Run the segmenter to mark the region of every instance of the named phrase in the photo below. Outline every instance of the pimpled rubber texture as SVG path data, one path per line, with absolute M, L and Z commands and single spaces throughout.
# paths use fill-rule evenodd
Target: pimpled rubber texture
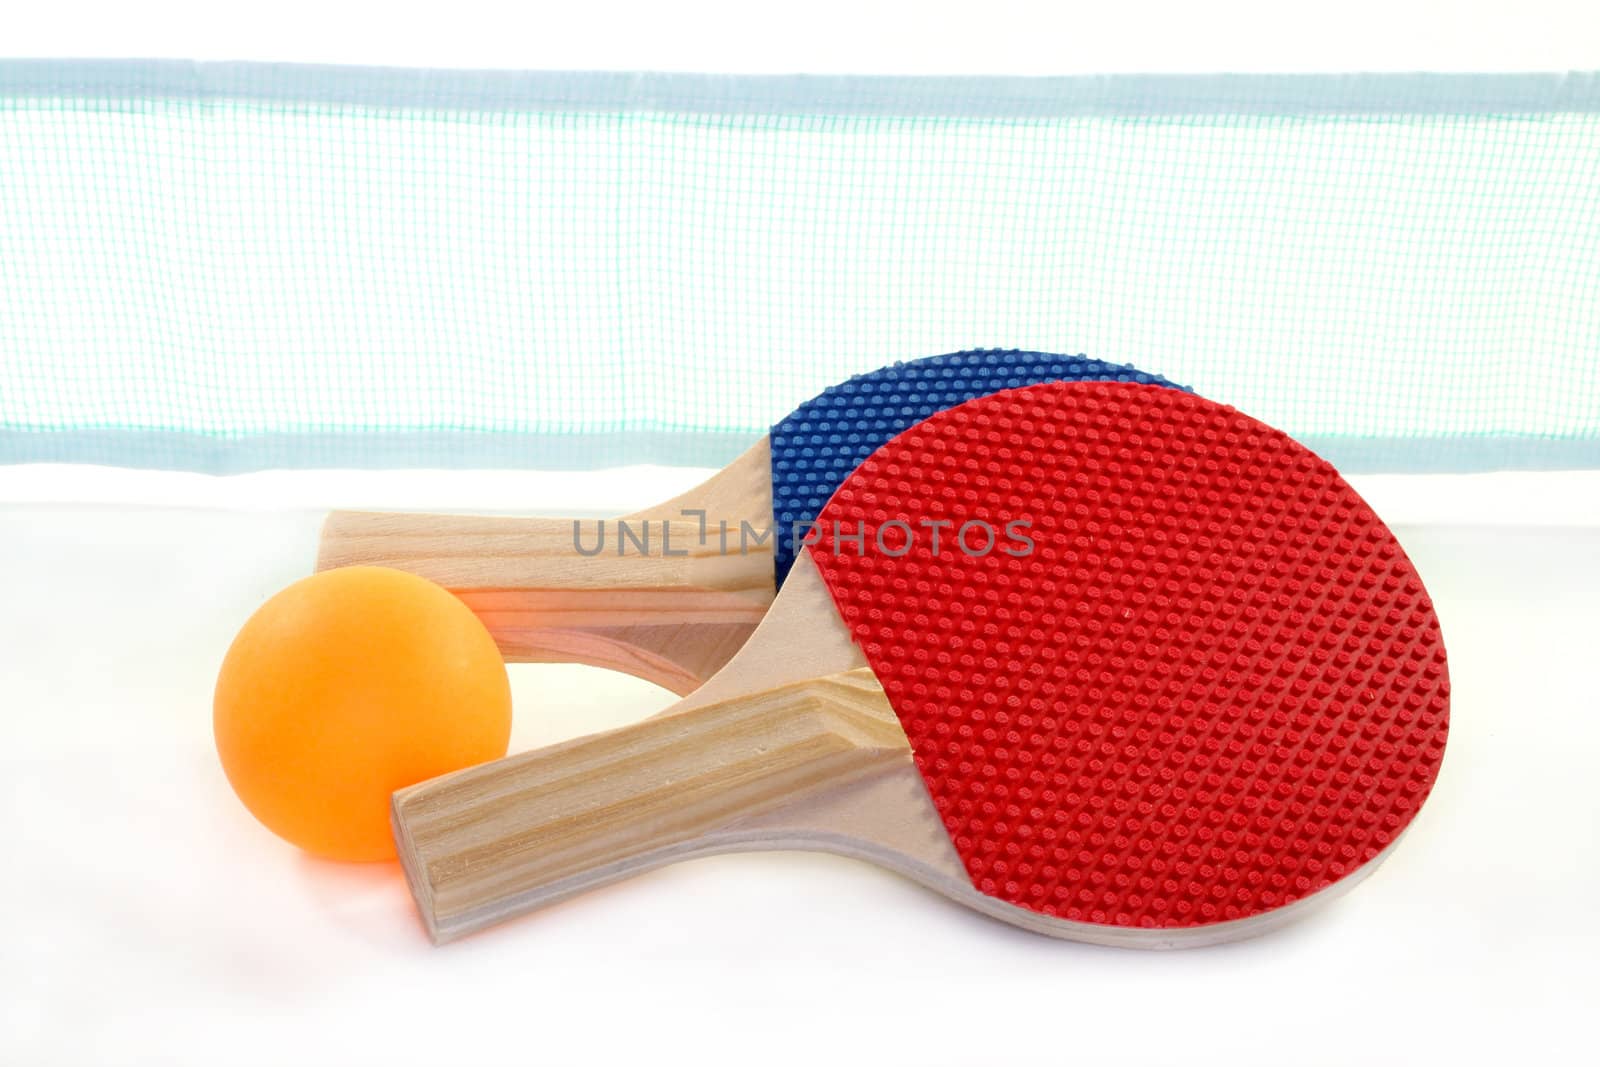
M 976 888 L 991 896 L 1059 918 L 1130 927 L 1187 927 L 1252 916 L 1296 901 L 1348 875 L 1379 853 L 1414 817 L 1436 778 L 1448 729 L 1448 676 L 1439 625 L 1417 573 L 1389 531 L 1330 466 L 1285 436 L 1231 409 L 1179 391 L 1124 384 L 1049 384 L 1004 392 L 934 415 L 865 461 L 823 510 L 814 556 L 838 606 L 904 725 L 929 791 Z M 996 530 L 995 548 L 983 556 L 952 548 L 951 532 L 976 519 Z M 1006 522 L 1030 519 L 1031 554 L 1004 533 Z M 936 553 L 922 519 L 952 521 Z M 981 550 L 986 537 L 978 526 L 967 530 L 968 550 Z M 833 532 L 866 534 L 862 548 Z
M 1005 389 L 1058 380 L 1134 382 L 1172 386 L 1167 380 L 1132 368 L 1086 357 L 1011 350 L 973 350 L 902 362 L 854 377 L 805 402 L 770 432 L 775 538 L 775 578 L 780 588 L 796 556 L 797 529 L 804 531 L 845 478 L 882 444 L 928 416 L 967 401 Z

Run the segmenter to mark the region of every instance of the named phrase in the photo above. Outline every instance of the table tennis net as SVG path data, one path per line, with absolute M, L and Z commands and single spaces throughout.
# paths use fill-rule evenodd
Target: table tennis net
M 1600 78 L 1590 74 L 977 78 L 764 77 L 415 71 L 228 64 L 0 61 L 0 462 L 78 461 L 225 472 L 277 466 L 548 466 L 723 462 L 803 400 L 842 378 L 892 361 L 985 346 L 1077 353 L 1139 366 L 1275 424 L 1348 469 L 1400 471 L 1600 466 Z

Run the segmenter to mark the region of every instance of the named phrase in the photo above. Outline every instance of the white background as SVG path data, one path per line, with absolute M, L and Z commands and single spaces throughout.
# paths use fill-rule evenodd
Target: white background
M 631 469 L 598 475 L 339 473 L 231 478 L 35 467 L 0 469 L 0 903 L 11 927 L 0 941 L 0 1063 L 975 1063 L 1594 1062 L 1599 936 L 1589 914 L 1600 879 L 1597 698 L 1590 677 L 1600 593 L 1600 475 L 1361 478 L 1356 484 L 1395 527 L 1438 603 L 1455 685 L 1450 746 L 1436 792 L 1393 860 L 1355 893 L 1289 930 L 1246 944 L 1165 955 L 1098 949 L 1033 937 L 969 914 L 895 877 L 843 859 L 781 854 L 702 860 L 601 891 L 442 950 L 428 947 L 396 869 L 310 861 L 259 828 L 231 795 L 210 747 L 210 685 L 232 632 L 267 595 L 310 570 L 321 510 L 333 504 L 602 513 L 650 503 L 694 482 L 698 472 Z M 1600 20 L 1592 4 L 1488 3 L 1189 4 L 841 3 L 352 4 L 291 2 L 251 7 L 212 3 L 8 5 L 0 18 L 0 55 L 154 56 L 447 66 L 926 73 L 1067 73 L 1118 70 L 1514 70 L 1600 67 Z M 513 667 L 517 749 L 628 721 L 663 706 L 667 695 L 633 679 L 580 668 Z
M 0 55 L 161 57 L 460 67 L 776 72 L 1053 74 L 1142 71 L 1568 70 L 1600 67 L 1600 12 L 1591 0 L 1328 0 L 1314 5 L 1265 0 L 1139 0 L 1090 4 L 1068 0 L 813 0 L 789 5 L 738 0 L 605 0 L 507 3 L 490 0 L 282 0 L 250 6 L 206 0 L 28 3 L 6 0 L 0 22 Z

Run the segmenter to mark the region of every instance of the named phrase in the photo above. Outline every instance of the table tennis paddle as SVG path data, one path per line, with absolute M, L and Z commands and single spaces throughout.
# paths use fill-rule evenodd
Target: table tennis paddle
M 1440 628 L 1419 577 L 1391 533 L 1329 465 L 1284 435 L 1229 408 L 1177 390 L 1125 383 L 1050 383 L 1001 392 L 937 413 L 883 445 L 844 482 L 818 517 L 822 538 L 805 552 L 747 645 L 702 688 L 652 720 L 479 766 L 396 792 L 392 812 L 399 854 L 429 934 L 440 943 L 579 892 L 679 859 L 737 850 L 812 849 L 870 859 L 991 916 L 1044 934 L 1109 944 L 1159 948 L 1214 943 L 1267 931 L 1357 883 L 1387 855 L 1429 794 L 1442 758 L 1448 723 L 1448 677 Z
M 616 520 L 529 519 L 335 512 L 324 525 L 318 570 L 361 563 L 389 566 L 417 573 L 453 590 L 485 622 L 508 661 L 580 662 L 630 672 L 682 695 L 696 688 L 739 649 L 763 616 L 794 559 L 794 529 L 808 524 L 844 478 L 882 443 L 931 413 L 1001 389 L 1054 380 L 1107 380 L 1171 384 L 1128 367 L 1077 356 L 989 350 L 961 352 L 900 363 L 851 378 L 801 405 L 755 446 L 701 486 L 662 504 Z

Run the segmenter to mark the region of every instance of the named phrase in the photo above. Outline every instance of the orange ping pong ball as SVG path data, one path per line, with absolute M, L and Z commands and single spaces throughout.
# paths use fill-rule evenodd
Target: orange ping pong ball
M 505 755 L 509 741 L 512 707 L 507 672 L 492 637 L 468 608 L 446 590 L 422 578 L 387 568 L 359 566 L 330 570 L 296 582 L 264 603 L 240 630 L 223 661 L 214 696 L 214 735 L 225 774 L 245 806 L 272 831 L 314 855 L 357 862 L 390 859 L 396 855 L 389 822 L 389 795 L 398 788 Z

